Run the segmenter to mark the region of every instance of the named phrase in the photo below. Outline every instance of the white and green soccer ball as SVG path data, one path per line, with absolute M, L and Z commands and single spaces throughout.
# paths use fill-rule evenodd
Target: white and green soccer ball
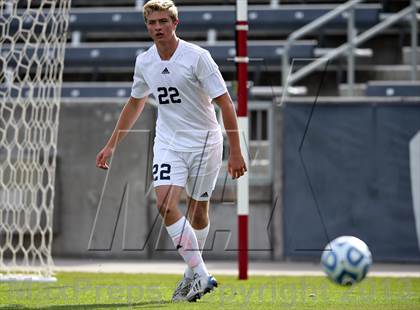
M 372 263 L 372 255 L 366 243 L 356 237 L 350 236 L 341 236 L 330 242 L 325 248 L 321 258 L 321 266 L 329 278 L 333 281 L 341 285 L 351 285 L 362 281 L 366 276 Z

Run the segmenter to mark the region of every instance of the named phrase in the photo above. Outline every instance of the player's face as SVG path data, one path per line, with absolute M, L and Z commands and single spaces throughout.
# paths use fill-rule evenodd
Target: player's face
M 174 36 L 177 24 L 178 24 L 178 20 L 174 21 L 172 19 L 169 15 L 169 12 L 162 11 L 155 11 L 150 14 L 147 18 L 147 23 L 146 23 L 149 34 L 154 41 L 162 41 L 170 39 Z

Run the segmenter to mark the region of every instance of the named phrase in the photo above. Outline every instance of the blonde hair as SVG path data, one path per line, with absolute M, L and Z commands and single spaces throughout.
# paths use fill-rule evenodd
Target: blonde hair
M 173 1 L 171 0 L 150 0 L 143 6 L 143 10 L 144 20 L 147 24 L 147 18 L 152 12 L 159 11 L 165 11 L 169 12 L 169 14 L 170 18 L 174 21 L 178 20 L 178 10 Z

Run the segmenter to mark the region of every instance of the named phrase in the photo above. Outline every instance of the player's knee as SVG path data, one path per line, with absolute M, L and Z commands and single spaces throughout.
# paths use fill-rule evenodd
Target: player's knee
M 161 215 L 164 217 L 168 216 L 171 212 L 171 209 L 167 208 L 163 210 L 161 210 Z
M 171 213 L 171 211 L 172 207 L 167 203 L 161 202 L 163 203 L 159 203 L 158 201 L 157 206 L 158 210 L 161 215 L 164 216 L 165 216 Z

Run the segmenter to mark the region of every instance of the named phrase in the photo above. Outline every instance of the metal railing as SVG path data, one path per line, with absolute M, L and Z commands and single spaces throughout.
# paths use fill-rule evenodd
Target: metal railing
M 411 0 L 411 4 L 397 13 L 393 14 L 369 29 L 358 35 L 354 24 L 355 6 L 365 1 L 363 0 L 351 0 L 341 5 L 315 20 L 290 34 L 287 40 L 282 57 L 282 84 L 285 89 L 311 73 L 328 62 L 347 52 L 347 81 L 350 95 L 354 94 L 355 58 L 355 48 L 397 22 L 405 18 L 411 14 L 411 43 L 412 51 L 411 64 L 412 66 L 411 77 L 412 81 L 417 79 L 417 35 L 418 31 L 417 22 L 417 10 L 420 6 L 420 1 L 416 0 Z M 347 22 L 347 42 L 329 52 L 321 58 L 317 58 L 308 64 L 293 72 L 289 62 L 289 58 L 290 50 L 294 43 L 300 38 L 324 25 L 341 14 L 348 13 Z
M 272 101 L 265 101 L 251 100 L 248 105 L 250 122 L 249 131 L 250 143 L 245 151 L 244 149 L 242 154 L 249 157 L 250 166 L 255 165 L 257 169 L 253 169 L 251 173 L 251 166 L 249 171 L 252 175 L 250 181 L 252 184 L 267 185 L 272 184 L 274 177 L 274 171 L 269 167 L 264 167 L 268 164 L 269 165 L 273 163 L 274 151 L 274 147 L 273 143 L 274 135 L 273 129 L 274 123 L 274 105 Z M 224 151 L 223 158 L 226 162 L 228 154 L 228 143 L 227 139 L 224 139 Z M 223 127 L 221 116 L 219 109 L 216 107 L 220 125 Z M 223 176 L 219 176 L 220 178 L 219 183 L 223 181 Z M 261 150 L 258 149 L 260 146 Z

